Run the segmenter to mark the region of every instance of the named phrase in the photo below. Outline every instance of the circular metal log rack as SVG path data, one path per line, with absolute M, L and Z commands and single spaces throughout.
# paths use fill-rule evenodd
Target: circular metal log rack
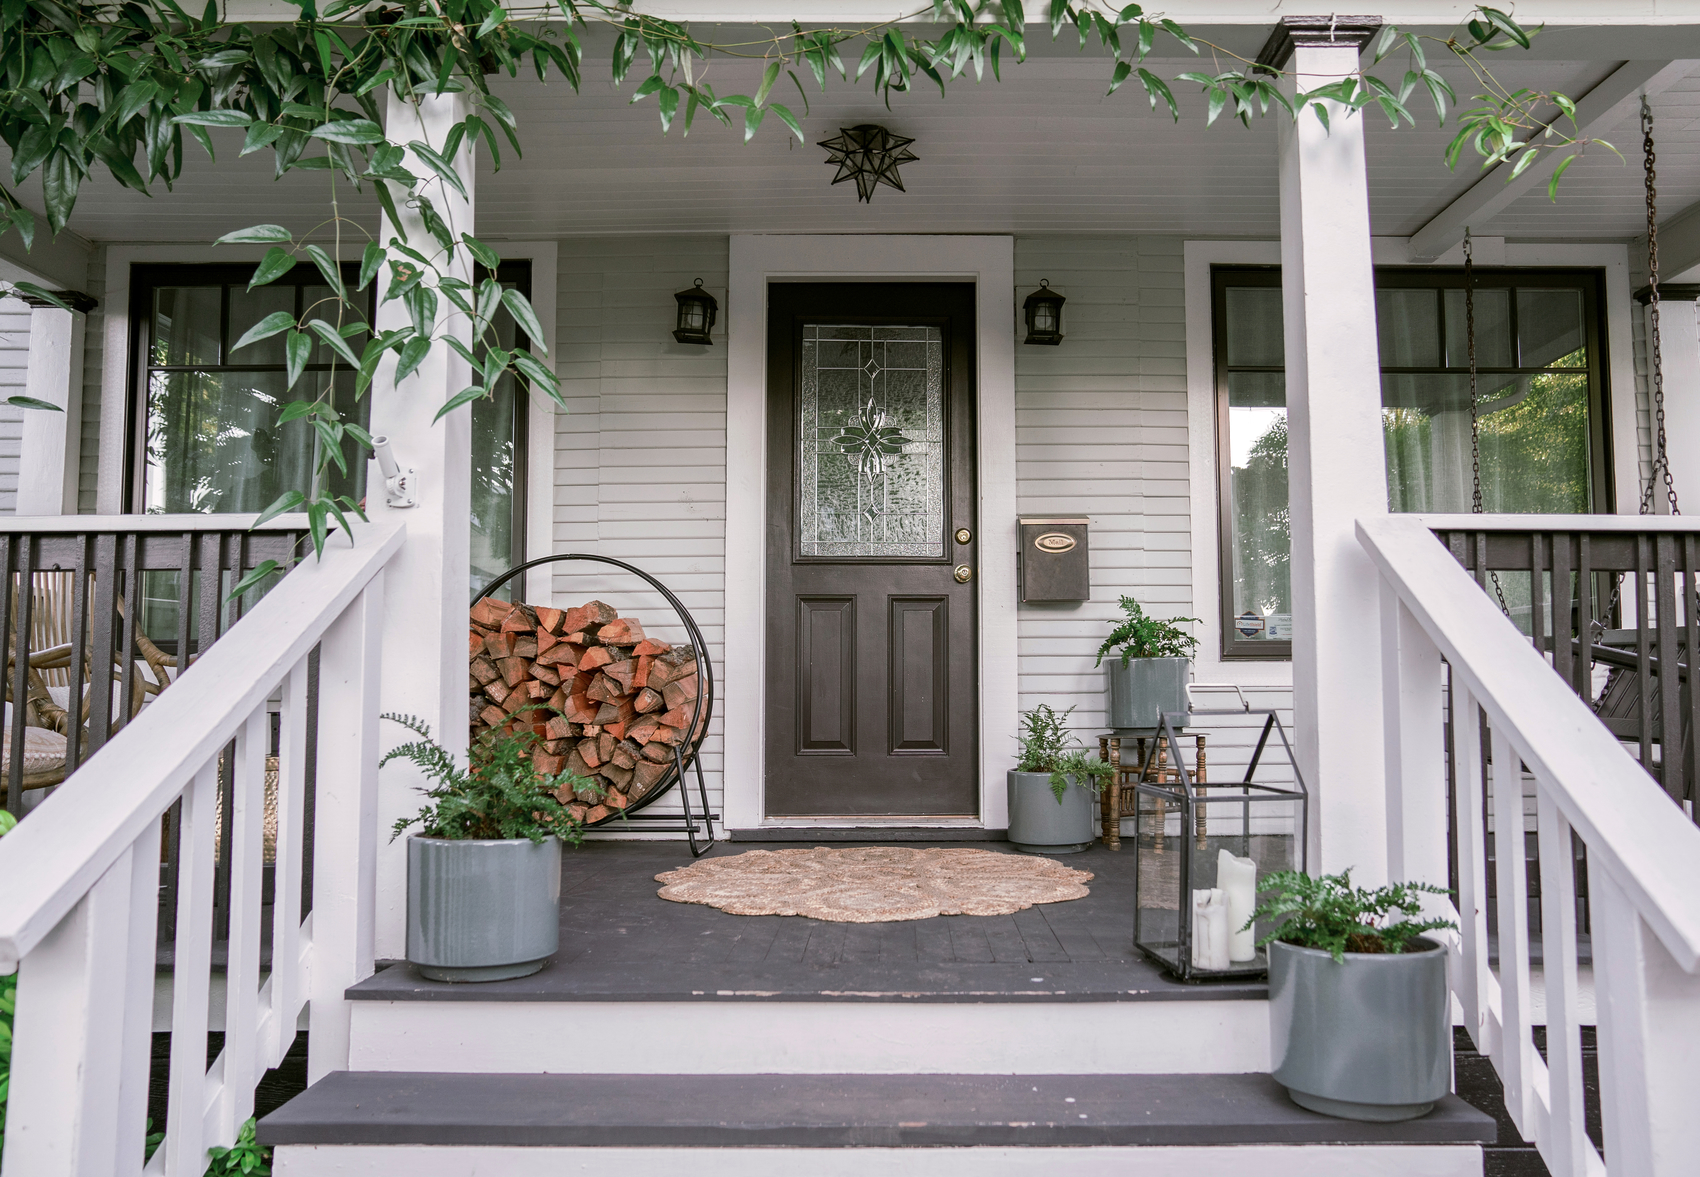
M 512 567 L 476 591 L 470 600 L 473 606 L 511 580 L 536 567 L 559 562 L 584 561 L 613 566 L 637 576 L 664 597 L 687 630 L 696 660 L 700 686 L 686 740 L 674 746 L 674 769 L 638 802 L 586 826 L 592 829 L 625 818 L 660 798 L 677 782 L 684 811 L 684 828 L 694 857 L 699 857 L 715 844 L 712 821 L 699 752 L 712 718 L 714 691 L 713 671 L 705 640 L 691 613 L 674 593 L 653 576 L 638 567 L 614 558 L 589 553 L 567 553 L 541 557 Z M 686 767 L 694 767 L 706 840 L 699 846 L 686 777 Z

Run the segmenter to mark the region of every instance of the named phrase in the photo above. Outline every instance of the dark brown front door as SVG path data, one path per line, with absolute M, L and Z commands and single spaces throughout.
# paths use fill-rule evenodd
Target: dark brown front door
M 977 534 L 974 450 L 974 286 L 958 284 L 774 284 L 769 287 L 768 366 L 766 809 L 769 816 L 971 816 L 978 813 L 976 623 Z

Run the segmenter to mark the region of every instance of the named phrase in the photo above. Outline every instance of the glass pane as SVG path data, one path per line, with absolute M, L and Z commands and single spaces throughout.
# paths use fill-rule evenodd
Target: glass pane
M 1484 511 L 1515 513 L 1585 513 L 1591 509 L 1588 466 L 1588 379 L 1585 371 L 1494 378 L 1478 382 L 1479 447 Z M 1467 377 L 1447 375 L 1383 376 L 1385 438 L 1388 464 L 1389 504 L 1392 511 L 1468 512 L 1471 508 L 1473 486 Z
M 212 365 L 220 363 L 221 286 L 202 287 L 160 287 L 155 290 L 151 363 L 158 365 Z
M 802 556 L 941 557 L 945 555 L 944 484 L 945 462 L 942 333 L 934 327 L 878 327 L 805 324 L 803 329 L 798 464 L 800 479 L 799 533 Z
M 1473 295 L 1477 367 L 1516 367 L 1511 344 L 1509 291 L 1502 289 L 1477 289 Z M 1448 367 L 1468 368 L 1468 337 L 1465 292 L 1461 289 L 1450 289 L 1445 292 Z
M 1585 346 L 1582 291 L 1573 289 L 1518 289 L 1517 294 L 1518 328 L 1522 367 L 1577 366 L 1561 363 L 1564 359 L 1582 351 Z
M 1290 537 L 1288 526 L 1287 421 L 1281 374 L 1234 373 L 1229 376 L 1229 459 L 1231 464 L 1232 606 L 1238 640 L 1291 640 Z
M 246 331 L 268 315 L 280 311 L 295 314 L 296 287 L 273 284 L 247 291 L 241 287 L 232 287 L 229 292 L 230 320 L 230 342 L 233 346 Z M 230 352 L 229 362 L 237 365 L 284 365 L 286 361 L 285 348 L 286 334 L 281 333 Z
M 305 421 L 276 424 L 283 403 L 307 397 L 316 375 L 308 373 L 290 396 L 283 395 L 284 375 L 279 372 L 171 372 L 151 375 L 148 400 L 147 509 L 148 513 L 224 513 L 261 511 L 287 489 L 306 489 L 312 478 L 313 434 Z M 355 444 L 345 441 L 346 476 L 329 467 L 327 489 L 359 500 L 363 496 L 365 462 L 355 460 Z M 334 403 L 347 419 L 365 424 L 368 400 L 354 400 L 352 373 L 338 373 Z
M 1230 366 L 1252 366 L 1279 367 L 1284 365 L 1284 349 L 1281 288 L 1277 286 L 1230 287 L 1225 290 L 1227 325 L 1227 361 Z
M 492 398 L 476 399 L 472 404 L 471 555 L 472 589 L 478 588 L 519 562 L 519 541 L 514 532 L 514 497 L 516 492 L 518 423 L 516 415 L 524 410 L 524 395 L 510 375 L 503 375 Z M 512 316 L 504 309 L 499 309 L 492 325 L 498 346 L 506 350 L 514 348 L 519 337 Z M 496 594 L 510 600 L 515 585 L 511 583 Z
M 1382 367 L 1434 367 L 1440 364 L 1438 293 L 1435 289 L 1406 289 L 1391 288 L 1376 290 L 1380 362 Z

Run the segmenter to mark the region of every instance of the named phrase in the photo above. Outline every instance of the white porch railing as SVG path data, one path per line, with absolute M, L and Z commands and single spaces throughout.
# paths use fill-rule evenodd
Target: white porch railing
M 1700 1120 L 1691 1103 L 1700 1082 L 1700 829 L 1691 823 L 1481 590 L 1419 517 L 1394 515 L 1357 522 L 1358 537 L 1381 572 L 1389 869 L 1394 877 L 1435 880 L 1447 877 L 1447 840 L 1442 657 L 1449 667 L 1454 749 L 1460 935 L 1453 941 L 1453 987 L 1471 1034 L 1503 1081 L 1507 1111 L 1523 1137 L 1535 1143 L 1554 1177 L 1603 1173 L 1633 1177 L 1692 1175 L 1700 1155 Z M 1573 833 L 1586 845 L 1605 1155 L 1603 1160 L 1585 1133 Z M 1545 1061 L 1534 1048 L 1522 764 L 1535 779 L 1547 1047 Z M 1490 781 L 1494 818 L 1498 966 L 1490 966 L 1483 779 Z M 1484 751 L 1478 717 L 1485 714 L 1491 735 Z
M 379 654 L 385 566 L 402 544 L 401 524 L 360 526 L 354 547 L 334 537 L 323 558 L 291 573 L 148 709 L 97 753 L 0 844 L 0 972 L 19 971 L 10 1093 L 3 1158 L 5 1177 L 121 1177 L 143 1173 L 151 1046 L 162 814 L 182 799 L 167 1135 L 144 1171 L 187 1177 L 203 1174 L 208 1146 L 229 1145 L 252 1112 L 255 1083 L 289 1050 L 303 1006 L 311 1005 L 310 1070 L 314 1076 L 347 1064 L 347 1021 L 343 990 L 372 971 Z M 235 741 L 230 912 L 224 1050 L 209 1069 L 206 1064 L 217 785 L 221 752 Z M 267 700 L 281 691 L 271 974 L 261 986 L 262 824 L 270 719 Z M 301 918 L 309 653 L 318 645 L 319 659 L 315 859 L 311 915 Z

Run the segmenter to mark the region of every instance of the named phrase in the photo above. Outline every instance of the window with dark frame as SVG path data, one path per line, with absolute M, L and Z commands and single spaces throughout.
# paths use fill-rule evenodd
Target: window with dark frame
M 1477 268 L 1475 279 L 1476 408 L 1483 507 L 1488 512 L 1582 513 L 1612 510 L 1602 279 L 1598 270 Z M 1289 659 L 1291 654 L 1286 411 L 1279 267 L 1214 267 L 1212 285 L 1217 427 L 1222 655 L 1225 659 Z M 1465 292 L 1462 269 L 1381 268 L 1375 274 L 1389 508 L 1394 511 L 1469 512 L 1473 495 Z M 1526 625 L 1527 588 L 1505 586 L 1513 618 Z
M 343 363 L 332 369 L 329 348 L 319 343 L 296 388 L 286 391 L 282 334 L 235 351 L 232 346 L 256 321 L 278 310 L 335 320 L 331 291 L 314 268 L 303 264 L 275 283 L 248 290 L 252 264 L 142 264 L 131 268 L 132 396 L 126 510 L 148 513 L 244 513 L 261 511 L 287 489 L 307 487 L 311 473 L 313 435 L 306 421 L 277 422 L 284 405 L 316 395 L 325 381 L 333 381 L 333 402 L 346 419 L 366 425 L 370 401 L 354 395 L 354 376 Z M 472 403 L 471 585 L 483 584 L 524 557 L 528 390 L 507 375 L 498 384 L 496 397 Z M 363 501 L 366 465 L 353 442 L 345 448 L 346 475 L 331 465 L 328 490 Z M 530 344 L 503 307 L 493 323 L 498 345 L 506 349 Z M 530 262 L 502 262 L 497 279 L 530 297 Z M 364 332 L 349 340 L 358 352 L 368 339 Z M 350 265 L 343 275 L 352 286 L 357 268 Z M 368 320 L 375 305 L 368 291 Z

